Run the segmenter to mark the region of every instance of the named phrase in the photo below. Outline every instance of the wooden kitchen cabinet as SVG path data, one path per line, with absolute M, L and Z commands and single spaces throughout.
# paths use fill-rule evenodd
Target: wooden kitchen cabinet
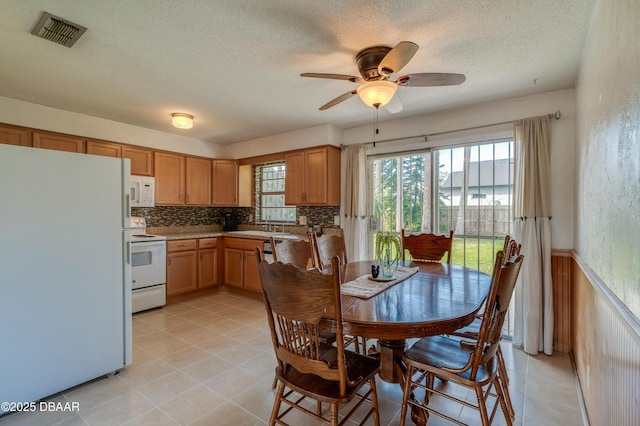
M 131 175 L 153 176 L 153 151 L 132 146 L 122 145 L 122 158 L 129 158 L 131 161 Z
M 263 246 L 264 241 L 260 240 L 256 240 L 235 238 L 225 238 L 224 259 L 224 284 L 256 292 L 262 292 L 261 283 L 257 266 L 257 258 L 255 254 L 255 248 Z
M 259 273 L 257 261 L 257 256 L 255 252 L 255 246 L 254 249 L 249 251 L 244 250 L 244 262 L 243 266 L 244 282 L 244 288 L 252 291 L 262 293 L 262 286 Z
M 131 169 L 131 175 L 149 176 L 153 176 L 153 152 L 148 150 L 131 146 L 108 142 L 87 140 L 86 153 L 89 154 L 113 157 L 118 158 L 126 158 L 130 159 Z
M 86 151 L 84 139 L 70 136 L 47 133 L 33 132 L 33 147 L 56 150 L 72 152 L 85 153 Z
M 87 141 L 86 152 L 88 154 L 120 158 L 122 157 L 122 146 L 118 144 L 106 142 L 92 141 Z
M 198 288 L 206 288 L 215 286 L 218 282 L 217 277 L 218 272 L 217 263 L 218 252 L 217 249 L 217 238 L 206 238 L 198 240 Z
M 232 286 L 242 288 L 244 287 L 243 282 L 244 282 L 243 275 L 244 265 L 243 267 L 244 258 L 243 253 L 245 252 L 241 249 L 225 247 L 224 252 L 224 284 Z
M 255 206 L 254 201 L 255 186 L 254 169 L 252 165 L 242 165 L 238 167 L 238 207 L 251 207 Z
M 155 179 L 155 204 L 160 205 L 211 205 L 211 160 L 197 157 L 192 157 L 162 152 L 155 152 L 154 157 Z
M 187 240 L 176 240 L 167 242 L 167 272 L 166 277 L 167 281 L 166 286 L 167 296 L 173 296 L 189 292 L 197 289 L 197 240 L 193 239 Z
M 340 149 L 332 146 L 325 146 L 287 153 L 285 157 L 286 174 L 285 181 L 285 205 L 340 205 Z
M 238 162 L 234 160 L 226 160 L 214 159 L 212 163 L 213 173 L 213 206 L 238 206 Z
M 8 126 L 0 126 L 0 144 L 6 144 L 19 146 L 32 147 L 31 132 L 27 130 L 16 127 Z
M 154 152 L 155 181 L 155 204 L 176 205 L 185 205 L 185 165 L 186 161 L 185 156 L 162 152 Z
M 212 171 L 211 160 L 202 158 L 192 157 L 186 157 L 186 167 L 185 171 L 186 175 L 185 181 L 186 183 L 186 204 L 191 205 L 211 205 L 211 199 L 212 195 L 211 190 L 211 175 Z

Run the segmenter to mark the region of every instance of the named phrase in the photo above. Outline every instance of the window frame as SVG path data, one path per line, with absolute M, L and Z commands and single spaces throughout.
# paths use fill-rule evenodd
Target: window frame
M 273 223 L 289 225 L 296 223 L 296 206 L 288 206 L 284 204 L 286 179 L 286 167 L 284 159 L 272 162 L 257 164 L 255 166 L 255 177 L 256 181 L 255 190 L 255 209 L 256 219 L 255 223 L 262 224 L 269 223 Z M 282 167 L 282 177 L 267 180 L 274 181 L 282 181 L 282 190 L 274 191 L 264 191 L 264 170 L 271 167 Z M 265 207 L 263 201 L 265 194 L 268 196 L 281 196 L 283 201 L 282 205 Z M 271 215 L 264 215 L 265 209 L 283 209 L 283 213 L 282 217 L 276 219 Z M 286 210 L 290 211 L 289 216 L 293 216 L 291 220 L 285 220 L 286 215 Z

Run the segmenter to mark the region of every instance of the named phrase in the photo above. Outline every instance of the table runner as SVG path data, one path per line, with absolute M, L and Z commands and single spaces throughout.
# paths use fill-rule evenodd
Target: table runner
M 399 266 L 394 273 L 395 280 L 385 282 L 370 280 L 371 275 L 369 274 L 356 278 L 355 280 L 344 283 L 341 287 L 341 292 L 343 295 L 347 295 L 365 299 L 371 298 L 388 288 L 408 278 L 417 273 L 419 269 L 418 267 L 408 268 Z

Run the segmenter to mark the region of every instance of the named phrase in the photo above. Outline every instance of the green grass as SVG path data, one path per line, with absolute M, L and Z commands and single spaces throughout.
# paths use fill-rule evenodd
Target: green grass
M 490 275 L 492 275 L 496 252 L 503 248 L 504 239 L 502 237 L 494 239 L 488 239 L 466 238 L 468 239 L 454 237 L 452 248 L 452 264 L 457 265 L 462 265 L 470 268 L 477 269 Z
M 503 239 L 499 238 L 494 240 L 488 239 L 467 238 L 466 240 L 462 238 L 457 238 L 454 236 L 452 247 L 452 264 L 461 265 L 476 269 L 491 275 L 495 259 L 495 255 L 503 246 Z

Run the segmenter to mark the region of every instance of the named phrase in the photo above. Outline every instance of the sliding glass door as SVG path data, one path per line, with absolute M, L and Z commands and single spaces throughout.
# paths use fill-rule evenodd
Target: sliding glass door
M 371 184 L 373 199 L 373 216 L 369 242 L 372 256 L 375 233 L 382 231 L 399 233 L 403 229 L 412 232 L 431 232 L 441 234 L 454 230 L 452 263 L 469 267 L 491 274 L 496 252 L 502 248 L 505 236 L 511 234 L 513 194 L 513 142 L 509 140 L 501 140 L 454 147 L 442 147 L 422 152 L 400 153 L 369 157 Z

